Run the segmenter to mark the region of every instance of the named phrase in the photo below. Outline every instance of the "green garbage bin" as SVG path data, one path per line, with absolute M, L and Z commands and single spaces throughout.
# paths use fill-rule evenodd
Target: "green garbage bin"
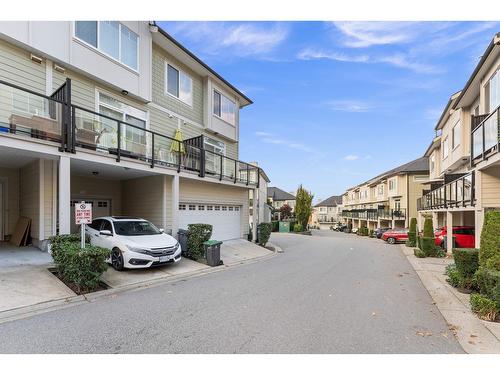
M 208 265 L 214 267 L 212 266 L 217 266 L 221 264 L 220 253 L 220 246 L 223 242 L 222 241 L 212 240 L 208 240 L 203 243 L 205 253 L 205 257 Z
M 280 221 L 279 224 L 279 232 L 282 233 L 289 233 L 290 231 L 290 222 L 286 221 Z

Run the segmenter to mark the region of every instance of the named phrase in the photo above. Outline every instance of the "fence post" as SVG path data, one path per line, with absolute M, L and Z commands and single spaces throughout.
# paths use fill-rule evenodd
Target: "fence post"
M 234 182 L 236 185 L 237 179 L 237 162 L 235 159 L 234 164 Z
M 222 181 L 223 175 L 223 157 L 224 156 L 220 155 L 220 175 L 219 180 Z
M 121 122 L 119 121 L 116 123 L 118 124 L 117 133 L 117 156 L 116 161 L 119 162 L 120 162 L 121 146 Z
M 155 144 L 154 139 L 155 133 L 150 133 L 152 134 L 151 149 L 151 163 L 150 167 L 153 168 L 154 168 L 155 158 Z M 146 140 L 147 142 L 147 139 Z
M 178 148 L 177 153 L 177 172 L 180 173 L 181 167 L 181 148 L 182 146 L 180 141 L 176 140 Z M 187 153 L 187 150 L 186 151 Z

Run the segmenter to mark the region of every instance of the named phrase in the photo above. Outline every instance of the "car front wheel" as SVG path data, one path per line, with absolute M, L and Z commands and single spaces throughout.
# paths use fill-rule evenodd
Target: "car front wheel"
M 116 248 L 115 247 L 112 251 L 111 256 L 111 262 L 114 269 L 118 271 L 122 271 L 124 267 L 124 261 L 123 256 L 120 250 Z
M 393 244 L 394 244 L 396 243 L 396 239 L 391 237 L 387 239 L 387 242 L 392 245 Z

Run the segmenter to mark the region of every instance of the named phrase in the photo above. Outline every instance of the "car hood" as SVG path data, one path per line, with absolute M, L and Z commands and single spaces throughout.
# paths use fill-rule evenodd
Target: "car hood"
M 177 240 L 168 234 L 162 233 L 163 234 L 152 235 L 130 236 L 126 236 L 120 235 L 120 239 L 127 245 L 135 246 L 145 248 L 154 248 L 169 247 L 174 246 L 177 242 Z

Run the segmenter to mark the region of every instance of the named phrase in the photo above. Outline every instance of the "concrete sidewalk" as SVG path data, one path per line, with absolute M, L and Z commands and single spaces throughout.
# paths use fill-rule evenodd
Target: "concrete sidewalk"
M 131 289 L 144 287 L 181 278 L 185 278 L 207 273 L 221 271 L 227 268 L 254 261 L 274 255 L 276 253 L 243 239 L 225 241 L 221 248 L 221 255 L 224 265 L 217 267 L 211 267 L 199 262 L 184 258 L 179 262 L 156 268 L 137 270 L 116 271 L 110 267 L 103 275 L 102 279 L 111 289 L 84 295 L 78 296 L 47 269 L 53 266 L 50 255 L 46 254 L 45 261 L 35 265 L 18 265 L 7 267 L 0 267 L 0 322 L 16 319 L 46 310 L 51 310 L 77 303 L 93 300 L 100 297 Z
M 461 293 L 446 282 L 445 269 L 447 265 L 453 263 L 452 258 L 416 258 L 413 253 L 413 248 L 409 248 L 404 245 L 400 245 L 401 250 L 420 278 L 424 286 L 428 291 L 432 298 L 462 347 L 468 354 L 500 354 L 500 323 L 494 323 L 481 320 L 472 312 L 469 303 L 469 295 Z

